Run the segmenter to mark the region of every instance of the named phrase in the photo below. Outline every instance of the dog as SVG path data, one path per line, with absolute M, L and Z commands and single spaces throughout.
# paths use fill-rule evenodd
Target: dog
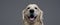
M 23 24 L 26 25 L 44 25 L 43 22 L 43 11 L 35 4 L 29 4 L 22 12 L 23 20 Z

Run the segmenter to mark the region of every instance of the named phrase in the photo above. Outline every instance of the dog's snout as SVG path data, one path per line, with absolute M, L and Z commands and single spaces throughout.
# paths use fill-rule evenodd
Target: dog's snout
M 30 13 L 34 13 L 34 10 L 32 9 L 31 8 Z

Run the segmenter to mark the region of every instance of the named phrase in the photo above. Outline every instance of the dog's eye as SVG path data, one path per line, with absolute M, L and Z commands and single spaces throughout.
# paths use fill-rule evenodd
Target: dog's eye
M 35 9 L 37 9 L 36 6 Z
M 30 9 L 30 7 L 26 8 L 29 9 Z

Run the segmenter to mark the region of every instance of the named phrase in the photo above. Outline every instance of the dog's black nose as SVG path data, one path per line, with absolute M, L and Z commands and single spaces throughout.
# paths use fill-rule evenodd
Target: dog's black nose
M 34 10 L 32 9 L 31 8 L 30 13 L 34 13 Z

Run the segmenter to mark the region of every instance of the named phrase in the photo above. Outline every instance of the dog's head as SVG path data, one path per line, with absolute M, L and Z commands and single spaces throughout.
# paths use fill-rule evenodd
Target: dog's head
M 41 11 L 39 7 L 35 4 L 30 4 L 23 10 L 22 15 L 23 13 L 23 19 L 26 18 L 31 21 L 35 20 L 37 18 Z

